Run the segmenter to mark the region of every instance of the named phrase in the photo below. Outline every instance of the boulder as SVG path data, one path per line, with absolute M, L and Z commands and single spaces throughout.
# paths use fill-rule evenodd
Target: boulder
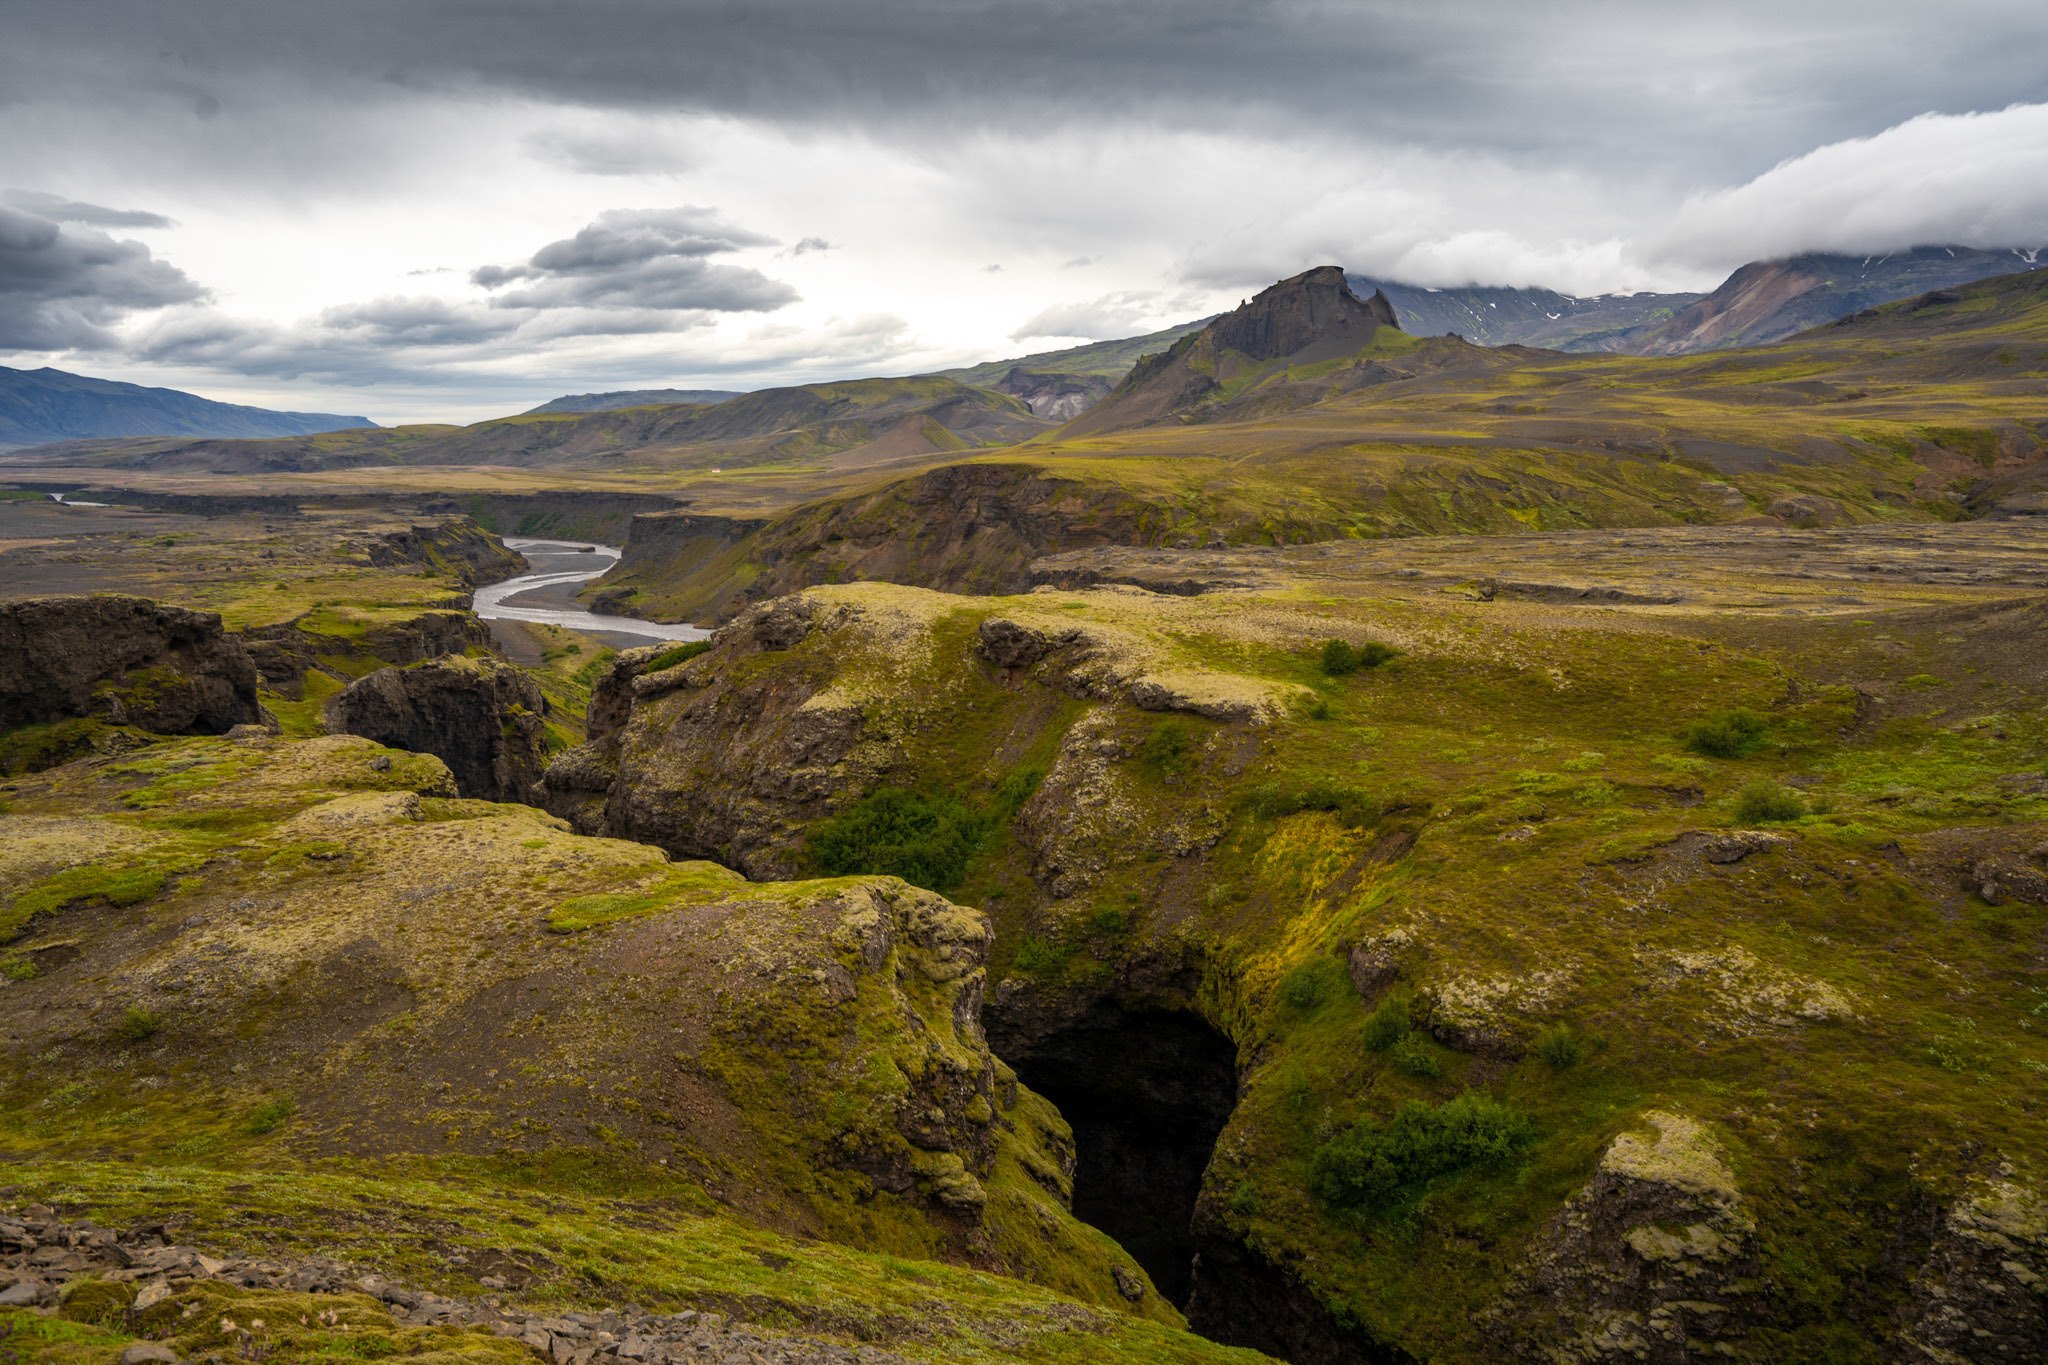
M 2048 1360 L 2048 1205 L 2037 1191 L 2006 1177 L 1980 1181 L 1949 1210 L 1912 1288 L 1912 1322 L 1906 1336 L 1907 1359 L 1941 1365 L 1957 1362 L 2018 1362 Z
M 493 659 L 452 656 L 408 668 L 385 667 L 353 683 L 328 703 L 327 722 L 331 730 L 364 737 L 389 746 L 437 756 L 449 766 L 462 796 L 487 800 L 525 802 L 531 799 L 544 767 L 543 722 L 548 704 L 536 684 L 517 669 Z
M 238 724 L 263 722 L 254 664 L 240 640 L 224 632 L 218 615 L 184 610 L 137 597 L 96 595 L 38 598 L 0 604 L 0 729 L 86 716 L 163 733 L 223 734 Z
M 1628 1362 L 1674 1365 L 1723 1353 L 1754 1323 L 1755 1222 L 1720 1145 L 1701 1123 L 1681 1114 L 1652 1110 L 1641 1117 L 1639 1130 L 1621 1133 L 1608 1145 L 1590 1182 L 1572 1197 L 1538 1237 L 1526 1263 L 1484 1319 L 1510 1359 L 1531 1361 Z

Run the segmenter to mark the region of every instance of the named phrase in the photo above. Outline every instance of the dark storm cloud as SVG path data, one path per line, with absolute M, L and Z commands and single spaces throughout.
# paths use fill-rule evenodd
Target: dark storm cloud
M 0 350 L 47 350 L 102 347 L 113 343 L 107 328 L 130 314 L 198 299 L 204 291 L 175 267 L 156 259 L 142 242 L 114 239 L 105 233 L 16 209 L 0 207 Z
M 775 239 L 731 224 L 714 210 L 687 206 L 668 210 L 617 210 L 605 212 L 576 235 L 544 246 L 523 265 L 481 267 L 471 274 L 472 283 L 497 293 L 493 306 L 512 309 L 617 308 L 724 311 L 770 311 L 797 300 L 795 289 L 749 268 L 709 264 L 707 257 L 748 247 L 776 245 Z
M 1242 131 L 1296 127 L 1582 163 L 1666 166 L 1676 151 L 1720 180 L 1750 173 L 1823 142 L 1878 129 L 1925 111 L 1994 108 L 2048 94 L 2048 8 L 2030 0 L 1962 0 L 1940 7 L 1902 0 L 1735 0 L 1649 10 L 1620 0 L 1474 0 L 1435 6 L 1400 0 L 776 0 L 585 0 L 572 6 L 553 0 L 188 0 L 11 0 L 0 85 L 14 99 L 61 98 L 88 74 L 95 100 L 144 100 L 161 91 L 185 106 L 231 89 L 222 120 L 278 91 L 356 87 L 363 98 L 426 90 L 509 90 L 586 107 L 706 111 L 788 123 L 892 125 L 903 131 L 1014 129 L 1122 115 Z
M 140 210 L 120 209 L 68 199 L 39 191 L 11 190 L 0 196 L 7 204 L 33 213 L 56 222 L 78 224 L 101 228 L 161 229 L 175 226 L 175 221 L 161 214 Z

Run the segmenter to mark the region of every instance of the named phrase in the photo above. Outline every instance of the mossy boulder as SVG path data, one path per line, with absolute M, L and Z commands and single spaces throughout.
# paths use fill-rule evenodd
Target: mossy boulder
M 222 734 L 236 725 L 261 722 L 256 669 L 241 641 L 223 631 L 220 617 L 123 595 L 32 598 L 0 605 L 0 730 L 85 717 L 167 734 Z

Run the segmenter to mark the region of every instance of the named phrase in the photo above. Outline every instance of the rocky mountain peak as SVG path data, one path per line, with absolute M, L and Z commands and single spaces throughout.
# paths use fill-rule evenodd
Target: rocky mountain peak
M 1275 360 L 1341 340 L 1338 350 L 1349 351 L 1365 343 L 1379 326 L 1398 327 L 1393 307 L 1377 289 L 1370 299 L 1361 299 L 1351 289 L 1340 266 L 1321 266 L 1272 285 L 1235 310 L 1217 319 L 1208 330 L 1218 348 L 1237 351 L 1255 360 Z

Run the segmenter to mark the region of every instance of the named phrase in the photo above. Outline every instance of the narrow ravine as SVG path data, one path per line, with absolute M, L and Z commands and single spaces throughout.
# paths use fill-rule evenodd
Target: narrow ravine
M 621 548 L 589 542 L 507 537 L 503 543 L 528 558 L 529 572 L 476 590 L 472 609 L 477 617 L 488 622 L 505 621 L 558 626 L 585 633 L 621 647 L 706 638 L 711 632 L 698 626 L 645 621 L 635 618 L 594 613 L 582 607 L 575 598 L 575 586 L 602 575 L 620 560 Z

